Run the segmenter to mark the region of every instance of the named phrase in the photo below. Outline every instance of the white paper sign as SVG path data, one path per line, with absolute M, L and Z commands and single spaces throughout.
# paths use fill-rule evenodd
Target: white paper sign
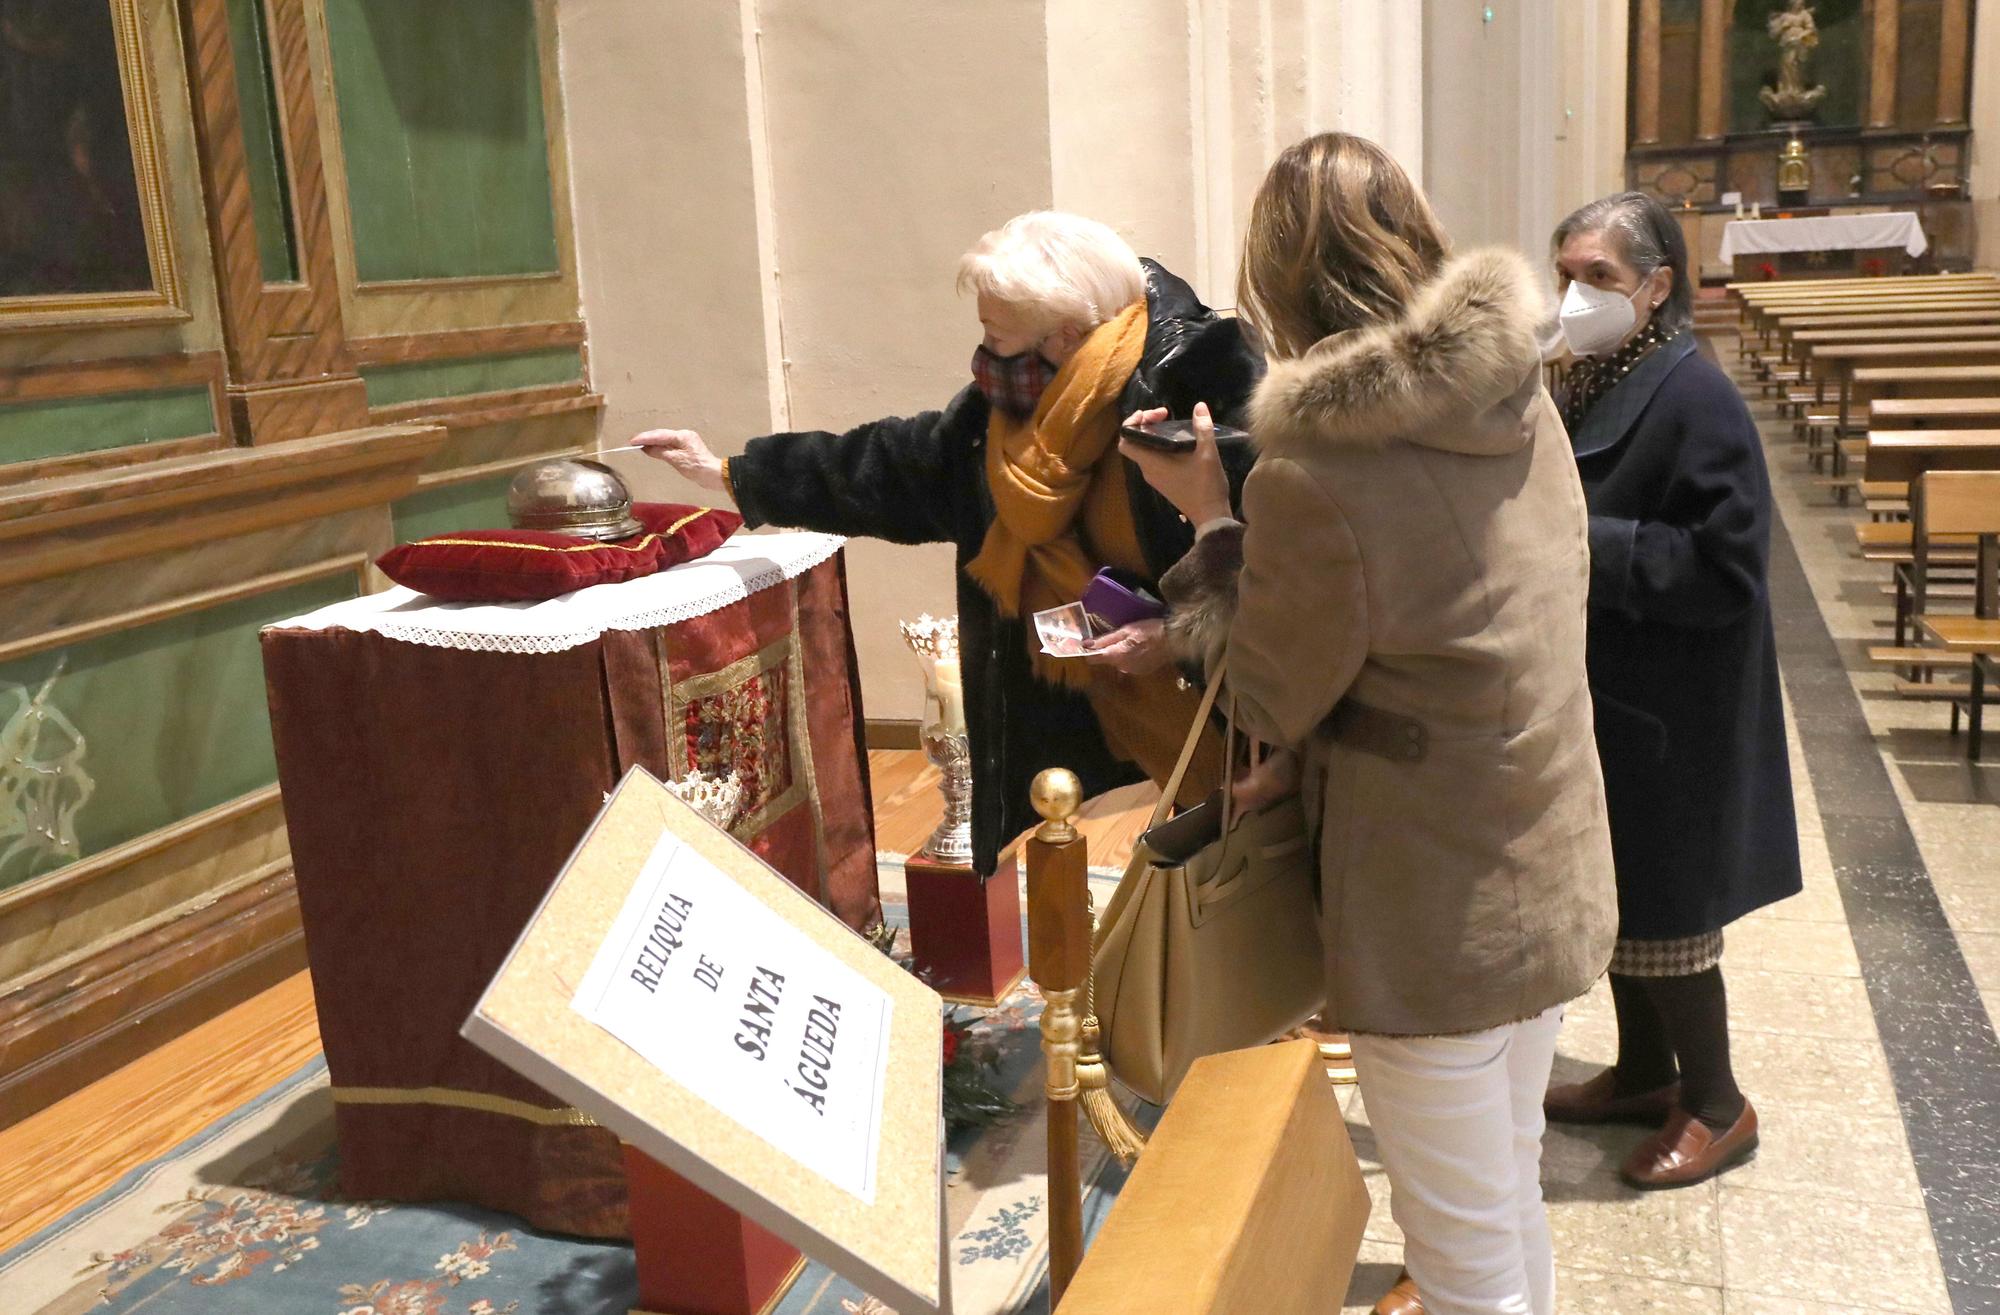
M 873 1205 L 892 1001 L 884 991 L 814 942 L 669 832 L 655 846 L 571 1003 L 575 1010 L 631 1047 L 668 1077 L 808 1169 Z

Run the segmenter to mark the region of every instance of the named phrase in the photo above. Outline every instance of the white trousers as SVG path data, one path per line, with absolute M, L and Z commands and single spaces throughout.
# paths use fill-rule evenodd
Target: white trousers
M 1475 1034 L 1430 1038 L 1352 1037 L 1352 1049 L 1362 1096 L 1391 1188 L 1391 1213 L 1405 1236 L 1405 1265 L 1415 1279 L 1428 1315 L 1554 1315 L 1554 1260 L 1540 1182 L 1543 1105 L 1563 1013 L 1558 1007 L 1530 1020 Z

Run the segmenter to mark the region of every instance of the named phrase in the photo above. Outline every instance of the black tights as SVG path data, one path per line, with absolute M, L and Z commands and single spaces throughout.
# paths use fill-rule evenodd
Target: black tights
M 1680 1079 L 1680 1106 L 1719 1132 L 1730 1128 L 1747 1104 L 1735 1080 L 1731 1063 L 1725 985 L 1718 965 L 1695 975 L 1667 977 L 1610 976 L 1619 1032 L 1616 1089 L 1621 1096 L 1651 1091 Z

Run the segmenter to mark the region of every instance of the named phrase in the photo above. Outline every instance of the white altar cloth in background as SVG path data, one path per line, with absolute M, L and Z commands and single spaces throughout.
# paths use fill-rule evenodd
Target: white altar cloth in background
M 1906 211 L 1812 217 L 1808 218 L 1730 221 L 1725 227 L 1718 255 L 1727 263 L 1740 255 L 1785 252 L 1867 250 L 1900 247 L 1912 257 L 1920 256 L 1929 246 L 1916 213 Z

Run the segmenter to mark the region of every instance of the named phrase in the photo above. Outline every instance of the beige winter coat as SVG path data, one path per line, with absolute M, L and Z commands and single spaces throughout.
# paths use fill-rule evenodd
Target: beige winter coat
M 1252 431 L 1261 454 L 1243 492 L 1246 523 L 1208 533 L 1164 581 L 1183 641 L 1211 660 L 1227 645 L 1227 686 L 1252 732 L 1302 752 L 1308 801 L 1317 799 L 1330 1026 L 1379 1035 L 1468 1033 L 1527 1018 L 1584 993 L 1608 965 L 1617 921 L 1611 850 L 1585 670 L 1586 508 L 1565 430 L 1541 383 L 1535 332 L 1546 303 L 1525 260 L 1491 250 L 1452 260 L 1398 322 L 1336 336 L 1296 360 L 1275 362 L 1253 400 Z

